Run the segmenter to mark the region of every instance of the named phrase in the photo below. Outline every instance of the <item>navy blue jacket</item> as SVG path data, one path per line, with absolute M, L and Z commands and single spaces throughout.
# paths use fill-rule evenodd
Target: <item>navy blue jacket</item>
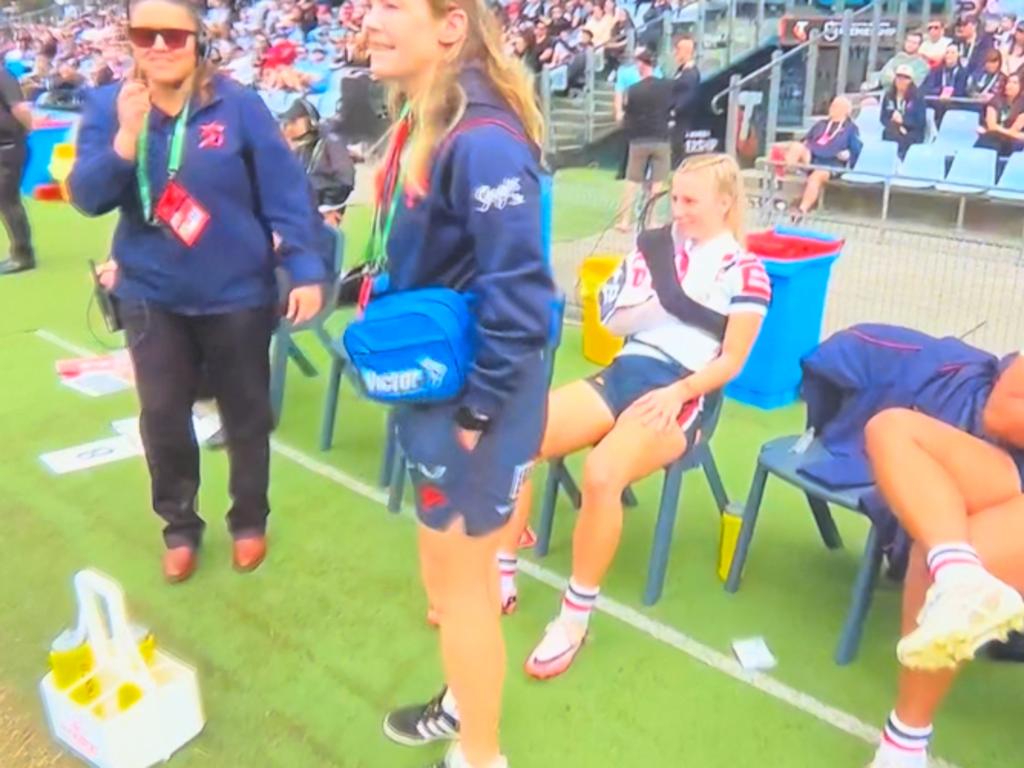
M 857 125 L 851 120 L 847 120 L 826 143 L 822 144 L 820 140 L 824 137 L 832 124 L 831 120 L 825 119 L 815 124 L 804 138 L 804 143 L 810 151 L 814 163 L 832 164 L 840 162 L 837 157 L 840 152 L 846 151 L 850 153 L 850 158 L 842 164 L 854 165 L 863 147 Z
M 946 87 L 952 87 L 952 97 L 961 98 L 967 96 L 967 89 L 968 71 L 958 63 L 952 68 L 947 68 L 944 64 L 931 70 L 922 85 L 921 89 L 926 96 L 939 96 Z
M 524 365 L 536 364 L 549 336 L 554 286 L 542 249 L 539 152 L 524 136 L 518 136 L 497 125 L 475 125 L 461 131 L 458 125 L 449 141 L 442 142 L 431 170 L 429 188 L 425 198 L 414 200 L 407 196 L 404 205 L 399 204 L 387 245 L 390 290 L 405 290 L 435 285 L 474 293 L 477 328 L 477 354 L 461 404 L 494 418 L 516 388 Z M 522 133 L 520 120 L 496 94 L 480 69 L 470 66 L 459 77 L 469 103 L 461 125 L 478 120 L 498 121 Z
M 905 102 L 903 114 L 903 126 L 907 131 L 907 136 L 912 142 L 919 143 L 923 142 L 927 123 L 927 109 L 923 94 L 920 90 L 916 90 Z M 892 116 L 896 109 L 896 101 L 893 90 L 891 89 L 884 94 L 879 118 L 884 128 L 890 127 Z
M 121 86 L 115 83 L 89 92 L 78 137 L 77 158 L 69 182 L 72 201 L 85 214 L 94 216 L 120 210 L 111 253 L 120 267 L 116 296 L 131 300 L 145 300 L 182 314 L 212 314 L 276 303 L 274 270 L 278 263 L 273 247 L 272 232 L 282 237 L 281 265 L 288 271 L 292 286 L 314 284 L 327 280 L 325 264 L 317 251 L 320 221 L 314 207 L 303 167 L 287 146 L 277 124 L 256 92 L 220 76 L 215 77 L 213 99 L 202 105 L 197 96 L 191 105 L 179 182 L 210 215 L 210 223 L 191 249 L 163 228 L 145 223 L 136 181 L 135 163 L 120 158 L 112 148 L 118 126 L 116 102 Z M 154 108 L 150 114 L 149 168 L 154 206 L 166 185 L 169 142 L 176 121 Z
M 808 426 L 814 428 L 830 457 L 807 465 L 800 471 L 832 488 L 844 488 L 873 484 L 874 478 L 865 451 L 864 428 L 872 416 L 888 408 L 911 408 L 984 439 L 982 413 L 997 379 L 1017 355 L 1001 360 L 956 338 L 937 338 L 904 327 L 864 323 L 839 332 L 822 343 L 802 361 L 804 376 L 801 392 L 807 406 Z M 865 513 L 880 526 L 887 546 L 894 547 L 900 561 L 908 544 L 881 495 L 875 492 L 862 499 Z

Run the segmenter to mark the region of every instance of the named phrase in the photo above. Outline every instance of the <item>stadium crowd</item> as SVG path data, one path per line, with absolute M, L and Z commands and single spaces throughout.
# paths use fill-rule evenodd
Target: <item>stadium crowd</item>
M 345 68 L 366 68 L 369 58 L 363 24 L 370 0 L 258 0 L 252 3 L 208 0 L 206 20 L 210 40 L 209 57 L 221 70 L 243 84 L 259 88 L 270 104 L 290 104 L 290 94 L 319 96 L 332 88 L 332 73 Z M 74 102 L 79 89 L 122 79 L 130 73 L 131 57 L 122 22 L 123 9 L 116 5 L 81 13 L 68 8 L 61 22 L 45 24 L 19 23 L 8 28 L 2 50 L 7 68 L 18 78 L 29 101 L 43 96 L 56 104 Z M 587 50 L 603 46 L 607 73 L 613 72 L 625 56 L 631 29 L 636 31 L 632 14 L 614 0 L 549 0 L 512 1 L 494 6 L 504 30 L 506 49 L 523 60 L 533 72 L 567 65 L 569 82 L 581 82 Z M 644 35 L 654 35 L 653 44 L 661 33 L 660 19 L 672 8 L 667 0 L 657 0 L 636 15 L 640 24 L 639 43 L 646 43 Z

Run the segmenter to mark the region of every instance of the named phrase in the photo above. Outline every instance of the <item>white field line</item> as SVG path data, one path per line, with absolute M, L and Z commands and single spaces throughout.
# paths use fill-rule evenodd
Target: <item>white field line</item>
M 699 642 L 678 630 L 608 597 L 599 596 L 597 609 L 619 620 L 637 631 L 671 647 L 722 673 L 869 744 L 877 744 L 879 736 L 879 726 L 866 723 L 852 715 L 829 705 L 768 675 L 744 670 L 733 658 Z M 271 444 L 274 452 L 308 470 L 382 506 L 387 504 L 387 493 L 274 438 Z M 566 578 L 533 562 L 520 559 L 520 571 L 557 591 L 563 591 L 568 583 Z M 48 331 L 38 329 L 37 336 L 73 354 L 84 356 L 96 354 L 91 350 L 67 341 Z M 959 768 L 952 763 L 933 758 L 931 768 Z

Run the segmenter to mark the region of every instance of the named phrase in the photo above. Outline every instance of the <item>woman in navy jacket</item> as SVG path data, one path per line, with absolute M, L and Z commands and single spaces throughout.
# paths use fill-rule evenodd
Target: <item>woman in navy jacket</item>
M 893 86 L 883 97 L 880 119 L 884 128 L 883 135 L 884 140 L 896 142 L 899 147 L 899 157 L 904 157 L 910 145 L 924 142 L 926 123 L 926 107 L 924 98 L 914 84 L 912 78 L 913 74 L 909 67 L 902 65 L 897 68 Z
M 288 317 L 298 323 L 318 312 L 326 269 L 315 249 L 316 217 L 303 170 L 287 147 L 274 120 L 255 93 L 214 74 L 204 58 L 200 11 L 186 0 L 137 0 L 129 9 L 129 32 L 138 80 L 97 89 L 88 96 L 78 139 L 77 160 L 69 181 L 72 201 L 87 216 L 120 211 L 112 249 L 117 284 L 110 286 L 119 302 L 135 373 L 141 408 L 140 428 L 152 482 L 152 506 L 165 522 L 164 576 L 171 582 L 185 580 L 193 571 L 204 525 L 196 510 L 200 460 L 190 417 L 202 372 L 213 389 L 225 427 L 229 452 L 232 506 L 228 516 L 236 569 L 253 570 L 265 556 L 270 427 L 268 346 L 277 320 L 274 235 L 282 241 L 283 265 L 295 287 L 288 298 Z
M 378 195 L 391 291 L 440 286 L 473 293 L 477 347 L 465 390 L 453 404 L 403 406 L 398 411 L 399 438 L 410 465 L 416 491 L 422 578 L 439 622 L 444 673 L 449 686 L 428 703 L 391 712 L 384 723 L 385 735 L 402 744 L 417 745 L 458 736 L 459 742 L 441 765 L 478 768 L 500 768 L 508 764 L 500 753 L 498 735 L 505 655 L 500 623 L 497 564 L 499 542 L 540 445 L 546 419 L 547 380 L 544 353 L 549 335 L 554 288 L 542 250 L 539 149 L 543 124 L 526 71 L 503 52 L 500 29 L 483 0 L 391 0 L 373 4 L 366 21 L 373 74 L 392 85 L 399 114 Z
M 943 116 L 948 107 L 948 101 L 954 98 L 959 99 L 967 97 L 968 74 L 966 69 L 961 65 L 959 49 L 954 45 L 950 45 L 946 51 L 941 65 L 932 69 L 921 88 L 927 98 L 937 100 L 930 102 L 935 110 L 935 121 L 940 124 Z

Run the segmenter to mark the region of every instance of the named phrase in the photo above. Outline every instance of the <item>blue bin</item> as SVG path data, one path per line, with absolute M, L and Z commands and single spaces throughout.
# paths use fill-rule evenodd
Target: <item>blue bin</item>
M 845 241 L 828 235 L 794 228 L 779 227 L 765 232 L 753 234 L 748 238 L 748 249 L 762 259 L 772 284 L 772 301 L 757 341 L 740 376 L 726 387 L 726 394 L 739 401 L 765 409 L 782 407 L 797 401 L 802 375 L 800 360 L 819 343 L 825 303 L 832 264 L 840 254 Z
M 54 148 L 57 144 L 67 142 L 70 136 L 71 130 L 66 124 L 60 126 L 39 128 L 31 132 L 28 137 L 28 159 L 21 183 L 21 193 L 26 196 L 31 196 L 36 187 L 53 181 L 49 168 Z

